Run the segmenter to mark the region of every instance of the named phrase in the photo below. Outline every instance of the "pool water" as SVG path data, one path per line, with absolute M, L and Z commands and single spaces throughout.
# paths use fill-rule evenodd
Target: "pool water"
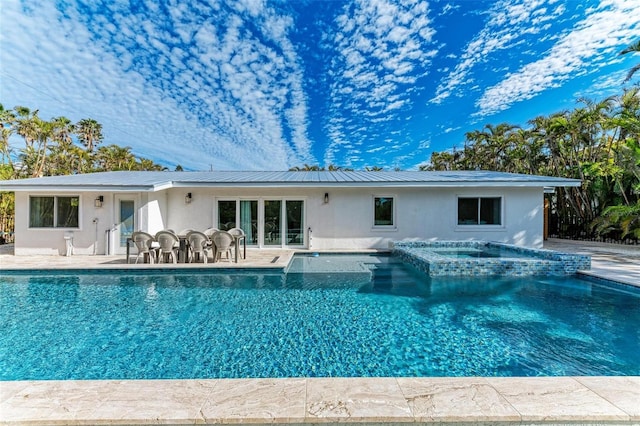
M 287 273 L 259 272 L 230 273 L 226 271 L 142 272 L 2 273 L 0 292 L 0 380 L 299 377 L 482 376 L 640 375 L 640 289 L 585 281 L 574 277 L 428 278 L 389 256 L 333 256 L 297 257 Z

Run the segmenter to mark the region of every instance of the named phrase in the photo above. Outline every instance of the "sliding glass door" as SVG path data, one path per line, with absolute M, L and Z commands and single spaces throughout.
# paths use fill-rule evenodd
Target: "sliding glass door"
M 265 246 L 282 246 L 281 231 L 281 223 L 282 217 L 281 212 L 282 200 L 264 200 L 264 215 L 263 240 Z
M 286 200 L 285 205 L 286 223 L 285 221 L 286 246 L 304 246 L 304 225 L 303 218 L 304 202 L 299 200 Z
M 241 228 L 245 232 L 247 244 L 268 247 L 297 246 L 304 246 L 305 242 L 304 233 L 304 200 L 289 200 L 277 199 L 265 200 L 219 199 L 217 203 L 217 227 L 222 230 L 228 230 L 235 227 Z
M 218 219 L 217 224 L 218 229 L 223 230 L 227 230 L 238 227 L 245 232 L 247 244 L 254 245 L 258 245 L 258 200 L 218 200 L 217 205 L 217 215 Z
M 240 200 L 240 227 L 245 232 L 247 245 L 258 245 L 258 200 Z
M 236 219 L 237 215 L 236 200 L 218 200 L 218 222 L 217 227 L 221 230 L 228 230 L 236 227 Z

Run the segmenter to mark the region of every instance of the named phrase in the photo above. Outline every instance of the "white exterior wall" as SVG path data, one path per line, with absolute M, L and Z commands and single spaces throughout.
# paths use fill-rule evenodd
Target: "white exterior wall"
M 73 232 L 74 254 L 105 254 L 105 248 L 106 230 L 110 228 L 113 218 L 111 197 L 103 193 L 92 192 L 78 193 L 60 193 L 52 192 L 32 194 L 38 196 L 79 196 L 79 229 L 55 228 L 29 228 L 29 194 L 21 192 L 15 192 L 15 255 L 21 255 L 42 254 L 47 255 L 62 255 L 66 254 L 65 232 L 69 231 Z M 100 195 L 104 195 L 103 207 L 98 208 L 94 206 L 94 199 Z M 93 219 L 97 219 L 96 224 Z
M 169 228 L 178 232 L 186 228 L 201 230 L 217 225 L 217 199 L 258 199 L 260 209 L 264 199 L 290 199 L 303 200 L 305 204 L 304 229 L 311 228 L 311 245 L 308 239 L 309 233 L 305 231 L 305 246 L 312 250 L 364 249 L 373 248 L 386 249 L 393 240 L 481 240 L 505 242 L 530 247 L 541 247 L 543 242 L 543 188 L 378 188 L 353 188 L 174 188 L 153 193 L 127 193 L 126 196 L 136 200 L 136 228 L 152 233 Z M 79 194 L 66 193 L 60 195 L 80 195 L 80 229 L 74 231 L 75 254 L 95 254 L 105 254 L 105 230 L 112 230 L 117 218 L 117 200 L 120 195 L 91 192 Z M 65 253 L 64 229 L 28 229 L 29 194 L 17 192 L 16 199 L 15 255 L 44 254 L 61 255 Z M 502 226 L 457 226 L 457 196 L 503 197 Z M 394 227 L 383 229 L 373 227 L 373 205 L 375 196 L 394 197 Z M 104 196 L 104 205 L 100 208 L 94 207 L 94 200 L 99 194 Z M 185 204 L 185 196 L 190 191 L 192 195 L 191 203 Z M 329 193 L 329 203 L 324 203 L 324 193 Z M 54 192 L 41 195 L 59 195 Z M 97 225 L 92 222 L 95 217 L 98 221 Z
M 484 189 L 470 188 L 394 189 L 372 190 L 368 189 L 330 190 L 330 201 L 328 205 L 314 203 L 314 207 L 308 209 L 308 222 L 314 231 L 311 249 L 327 249 L 388 248 L 390 242 L 400 240 L 478 240 L 497 241 L 531 247 L 541 247 L 543 242 L 543 188 Z M 457 226 L 457 196 L 503 197 L 503 226 Z M 387 229 L 373 228 L 373 200 L 375 196 L 394 197 L 395 217 L 395 227 Z

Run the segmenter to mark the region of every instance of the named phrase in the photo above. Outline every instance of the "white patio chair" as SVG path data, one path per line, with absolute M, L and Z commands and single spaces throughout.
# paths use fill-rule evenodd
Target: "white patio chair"
M 165 230 L 159 231 L 156 235 L 156 239 L 159 243 L 160 247 L 158 258 L 158 263 L 165 262 L 171 257 L 173 263 L 177 263 L 178 257 L 178 252 L 180 243 L 179 239 L 176 234 L 170 231 Z
M 213 234 L 214 232 L 219 231 L 219 229 L 215 227 L 210 227 L 202 232 L 210 238 Z
M 203 264 L 208 262 L 208 253 L 211 248 L 211 242 L 208 236 L 202 232 L 198 231 L 192 231 L 187 234 L 186 238 L 188 245 L 189 257 L 189 261 L 194 263 L 200 259 L 202 259 Z
M 215 250 L 214 262 L 221 260 L 223 252 L 225 254 L 228 261 L 231 261 L 233 256 L 232 251 L 233 236 L 226 231 L 217 231 L 212 235 L 211 239 L 213 242 Z
M 144 263 L 145 255 L 149 258 L 149 263 L 153 264 L 155 260 L 156 254 L 156 248 L 153 246 L 156 240 L 152 235 L 142 231 L 136 231 L 132 233 L 131 237 L 137 249 L 137 255 L 135 263 L 137 264 L 141 256 Z
M 233 228 L 228 231 L 234 238 L 234 240 L 232 244 L 232 247 L 236 250 L 235 253 L 238 254 L 240 253 L 239 249 L 240 248 L 235 245 L 239 245 L 242 240 L 243 244 L 244 252 L 245 256 L 241 257 L 244 258 L 246 257 L 246 236 L 244 231 L 240 228 Z

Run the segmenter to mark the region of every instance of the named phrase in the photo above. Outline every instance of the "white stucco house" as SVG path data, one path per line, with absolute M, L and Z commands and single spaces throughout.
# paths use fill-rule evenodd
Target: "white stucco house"
M 0 191 L 14 191 L 16 196 L 15 255 L 45 254 L 58 255 L 66 253 L 65 236 L 72 236 L 75 254 L 124 254 L 127 236 L 136 229 L 152 233 L 168 228 L 172 230 L 240 227 L 246 231 L 248 245 L 260 248 L 284 247 L 315 250 L 385 248 L 393 241 L 430 240 L 482 240 L 503 242 L 538 248 L 543 244 L 543 193 L 556 187 L 579 186 L 580 180 L 482 171 L 430 172 L 362 172 L 358 171 L 268 172 L 215 171 L 209 172 L 122 172 L 47 177 L 0 182 Z

